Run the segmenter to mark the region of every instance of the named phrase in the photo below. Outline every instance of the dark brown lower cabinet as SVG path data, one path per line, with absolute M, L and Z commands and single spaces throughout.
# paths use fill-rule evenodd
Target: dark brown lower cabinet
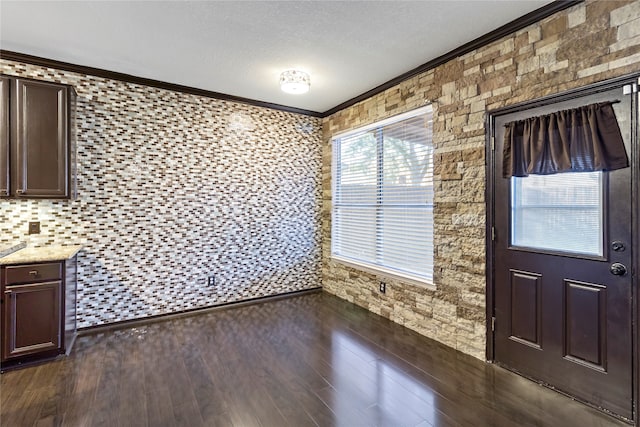
M 76 257 L 69 260 L 56 262 L 2 266 L 2 301 L 0 317 L 2 324 L 1 368 L 3 370 L 23 364 L 51 358 L 64 353 L 70 347 L 76 332 L 75 314 L 76 270 Z
M 62 282 L 57 281 L 34 284 L 27 284 L 8 287 L 5 291 L 4 336 L 5 336 L 4 351 L 5 359 L 48 351 L 55 351 L 61 349 L 61 317 L 60 306 Z

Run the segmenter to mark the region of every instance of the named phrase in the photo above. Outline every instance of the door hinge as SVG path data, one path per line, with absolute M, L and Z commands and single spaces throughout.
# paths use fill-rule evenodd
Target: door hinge
M 494 241 L 495 241 L 496 235 L 495 231 L 495 227 L 492 226 L 491 229 L 491 240 Z
M 493 317 L 491 319 L 491 331 L 494 332 L 495 332 L 495 323 L 496 319 L 497 318 Z
M 491 150 L 494 151 L 495 151 L 495 136 L 492 136 L 491 139 Z
M 630 84 L 623 86 L 623 95 L 629 95 L 633 93 L 637 93 L 638 91 L 638 84 L 640 84 L 640 80 L 639 78 L 639 82 L 637 85 L 636 83 Z

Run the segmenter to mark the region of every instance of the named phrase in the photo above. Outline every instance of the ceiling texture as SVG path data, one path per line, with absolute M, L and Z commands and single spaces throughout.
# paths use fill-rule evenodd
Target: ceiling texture
M 0 5 L 0 49 L 230 95 L 315 112 L 325 112 L 453 50 L 551 2 L 539 0 L 358 1 L 19 1 L 1 0 Z M 279 90 L 279 74 L 288 67 L 307 71 L 311 77 L 311 89 L 306 95 L 290 95 Z

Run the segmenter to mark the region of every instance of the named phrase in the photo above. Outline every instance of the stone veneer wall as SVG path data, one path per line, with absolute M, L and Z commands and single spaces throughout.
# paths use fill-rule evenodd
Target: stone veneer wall
M 640 1 L 595 1 L 591 0 L 556 14 L 538 23 L 408 80 L 382 93 L 326 118 L 323 123 L 324 142 L 323 165 L 323 285 L 325 290 L 475 357 L 485 359 L 485 129 L 484 122 L 487 111 L 640 70 Z M 435 184 L 435 263 L 434 274 L 435 290 L 389 279 L 386 294 L 378 293 L 378 277 L 337 263 L 330 259 L 331 229 L 331 139 L 332 135 L 419 107 L 431 101 L 434 108 Z
M 321 283 L 320 232 L 321 189 L 321 121 L 306 116 L 3 60 L 0 67 L 3 74 L 72 84 L 78 92 L 78 199 L 72 201 L 0 200 L 0 242 L 26 241 L 28 245 L 80 243 L 86 245 L 79 257 L 78 326 L 84 327 L 318 287 Z M 41 235 L 26 236 L 28 220 L 42 222 Z M 207 286 L 206 277 L 215 274 L 215 286 Z

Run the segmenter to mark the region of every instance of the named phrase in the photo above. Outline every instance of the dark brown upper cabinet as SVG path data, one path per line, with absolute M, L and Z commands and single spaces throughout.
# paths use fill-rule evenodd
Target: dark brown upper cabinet
M 74 89 L 67 85 L 3 76 L 1 80 L 2 98 L 1 108 L 2 120 L 2 144 L 0 156 L 0 174 L 0 195 L 7 197 L 28 198 L 70 198 L 74 196 L 75 188 L 75 178 L 72 173 L 74 169 L 71 164 L 73 157 L 75 130 L 71 119 L 76 97 Z
M 0 196 L 7 197 L 10 193 L 10 179 L 9 175 L 10 171 L 9 162 L 10 164 L 10 156 L 9 152 L 10 142 L 9 138 L 10 134 L 9 130 L 10 126 L 9 116 L 10 104 L 10 79 L 2 77 L 0 80 L 0 141 Z

